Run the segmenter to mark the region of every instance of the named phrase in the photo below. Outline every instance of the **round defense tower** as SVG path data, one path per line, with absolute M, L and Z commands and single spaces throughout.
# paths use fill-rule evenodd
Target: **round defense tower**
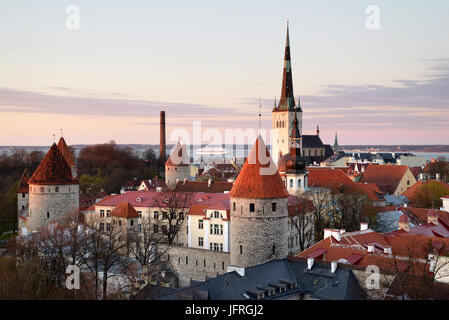
M 288 193 L 261 137 L 259 135 L 230 193 L 231 225 L 230 243 L 231 247 L 231 266 L 246 267 L 266 262 L 273 259 L 284 259 L 288 253 L 288 244 L 287 240 L 288 234 Z
M 177 181 L 182 181 L 185 179 L 190 179 L 190 168 L 189 164 L 190 160 L 188 155 L 184 144 L 181 144 L 179 141 L 173 149 L 168 159 L 165 164 L 165 181 L 168 188 L 173 189 L 175 188 Z
M 71 169 L 58 147 L 54 143 L 29 181 L 29 211 L 26 226 L 29 232 L 35 231 L 42 227 L 46 226 L 52 221 L 58 220 L 68 214 L 75 212 L 79 209 L 79 183 L 78 179 L 73 177 Z

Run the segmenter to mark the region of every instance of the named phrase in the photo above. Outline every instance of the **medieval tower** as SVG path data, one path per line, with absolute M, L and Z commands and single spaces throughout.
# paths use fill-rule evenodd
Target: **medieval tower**
M 287 32 L 285 49 L 283 75 L 281 97 L 278 105 L 276 107 L 276 101 L 272 113 L 272 127 L 273 131 L 272 144 L 272 154 L 275 164 L 277 165 L 279 158 L 289 152 L 290 144 L 289 136 L 293 126 L 293 120 L 295 115 L 295 111 L 297 112 L 298 126 L 300 134 L 302 134 L 302 110 L 300 106 L 299 99 L 297 106 L 295 103 L 293 90 L 289 38 L 289 30 L 287 24 Z
M 272 160 L 263 139 L 259 136 L 255 143 L 230 192 L 231 222 L 230 235 L 231 257 L 230 264 L 233 266 L 246 267 L 262 263 L 274 259 L 282 259 L 286 257 L 288 252 L 287 236 L 288 232 L 288 210 L 287 205 L 288 193 Z
M 67 162 L 63 154 L 55 143 L 54 143 L 28 182 L 29 188 L 29 210 L 26 221 L 27 232 L 32 232 L 46 226 L 52 221 L 58 220 L 67 214 L 75 212 L 79 207 L 79 180 L 72 175 L 72 169 Z
M 190 180 L 190 160 L 186 150 L 185 144 L 182 144 L 178 141 L 176 145 L 173 149 L 168 159 L 165 164 L 165 181 L 168 188 L 173 189 L 176 185 L 177 181 L 182 181 L 185 179 Z

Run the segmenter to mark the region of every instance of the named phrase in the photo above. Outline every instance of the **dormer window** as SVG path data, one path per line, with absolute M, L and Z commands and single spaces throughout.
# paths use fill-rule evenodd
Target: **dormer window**
M 141 202 L 142 200 L 139 196 L 137 199 L 136 197 L 136 202 Z

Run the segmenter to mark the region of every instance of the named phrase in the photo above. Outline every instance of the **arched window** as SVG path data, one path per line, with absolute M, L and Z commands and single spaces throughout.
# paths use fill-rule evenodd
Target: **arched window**
M 298 188 L 301 188 L 301 179 L 298 179 Z
M 290 188 L 293 188 L 293 179 L 290 179 Z
M 273 253 L 274 256 L 276 253 L 276 248 L 274 243 L 273 245 L 273 249 L 272 247 Z

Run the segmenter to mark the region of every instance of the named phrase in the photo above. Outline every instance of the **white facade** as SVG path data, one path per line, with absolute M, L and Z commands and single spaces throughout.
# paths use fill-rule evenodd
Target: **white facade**
M 271 156 L 274 162 L 277 166 L 279 158 L 283 155 L 289 153 L 290 147 L 290 137 L 291 131 L 293 127 L 293 122 L 295 115 L 295 111 L 272 111 L 272 124 L 273 134 L 271 142 L 272 148 Z M 298 128 L 302 136 L 302 111 L 297 111 Z

